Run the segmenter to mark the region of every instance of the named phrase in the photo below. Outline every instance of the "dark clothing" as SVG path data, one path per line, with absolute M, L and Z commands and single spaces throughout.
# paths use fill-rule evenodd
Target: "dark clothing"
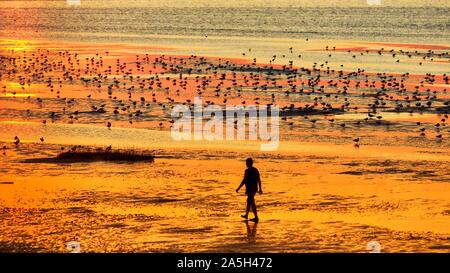
M 252 194 L 254 195 L 258 190 L 258 184 L 260 181 L 260 175 L 258 170 L 254 167 L 250 167 L 245 170 L 243 182 L 245 184 L 246 188 L 246 194 Z
M 252 192 L 248 193 L 246 191 L 247 197 L 247 202 L 251 202 L 250 203 L 254 202 L 255 198 L 256 192 Z

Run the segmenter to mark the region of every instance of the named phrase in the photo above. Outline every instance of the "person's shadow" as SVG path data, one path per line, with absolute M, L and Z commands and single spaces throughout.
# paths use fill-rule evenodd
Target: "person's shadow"
M 258 223 L 256 222 L 249 221 L 245 221 L 247 230 L 247 239 L 249 243 L 255 243 L 256 241 L 256 235 L 257 227 Z

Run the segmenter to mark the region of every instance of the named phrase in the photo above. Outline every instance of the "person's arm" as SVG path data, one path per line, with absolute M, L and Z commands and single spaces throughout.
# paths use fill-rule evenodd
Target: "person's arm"
M 259 192 L 261 195 L 263 193 L 262 189 L 262 185 L 259 172 L 258 170 L 258 176 L 257 174 L 258 178 Z
M 241 183 L 237 189 L 236 190 L 237 193 L 240 189 L 245 183 L 246 177 L 246 173 L 247 171 L 244 172 L 244 177 Z

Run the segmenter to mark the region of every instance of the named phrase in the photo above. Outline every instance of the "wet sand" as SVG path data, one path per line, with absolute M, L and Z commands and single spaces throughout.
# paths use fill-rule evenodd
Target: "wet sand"
M 0 158 L 0 252 L 66 252 L 66 242 L 78 241 L 85 252 L 365 252 L 367 243 L 376 239 L 384 252 L 448 252 L 450 248 L 450 193 L 448 109 L 445 104 L 450 99 L 444 71 L 448 71 L 448 47 L 389 44 L 371 46 L 386 49 L 383 61 L 385 68 L 394 67 L 396 60 L 389 55 L 391 49 L 435 51 L 426 64 L 422 56 L 412 56 L 410 65 L 401 64 L 424 72 L 405 75 L 403 68 L 385 72 L 342 70 L 343 76 L 336 71 L 328 73 L 326 66 L 293 66 L 286 71 L 281 61 L 267 62 L 253 63 L 251 54 L 225 58 L 210 56 L 192 58 L 189 54 L 167 54 L 168 48 L 146 46 L 66 44 L 3 40 L 0 57 L 18 57 L 15 64 L 10 60 L 3 62 L 1 87 L 5 86 L 0 99 L 0 147 L 6 146 Z M 275 103 L 284 108 L 285 118 L 280 121 L 280 148 L 273 153 L 260 152 L 258 142 L 177 142 L 170 138 L 170 109 L 175 104 L 191 100 L 200 90 L 204 99 L 219 105 L 246 103 Z M 127 163 L 93 162 L 65 164 L 59 163 L 27 163 L 28 159 L 50 158 L 74 145 L 129 147 L 151 150 L 156 154 L 155 163 Z M 257 224 L 243 222 L 240 218 L 245 206 L 245 196 L 233 192 L 241 180 L 245 166 L 244 159 L 250 156 L 255 159 L 255 164 L 262 174 L 264 194 L 256 197 L 262 220 Z M 290 104 L 301 110 L 313 105 L 320 112 L 313 114 L 291 114 Z M 347 42 L 354 52 L 336 52 L 351 61 L 360 44 Z M 323 102 L 343 111 L 331 114 L 323 113 Z M 32 59 L 32 54 L 43 54 L 35 64 L 17 65 L 21 61 Z M 290 69 L 301 71 L 295 80 L 289 78 Z M 329 54 L 329 50 L 316 47 L 313 54 Z M 217 75 L 206 68 L 220 65 Z M 366 119 L 377 102 L 373 117 Z M 4 72 L 16 66 L 12 76 Z M 381 58 L 374 49 L 371 58 Z M 20 144 L 14 144 L 14 136 L 19 136 Z M 181 67 L 169 72 L 171 65 Z M 385 95 L 376 95 L 383 87 Z M 186 80 L 178 80 L 180 72 Z M 31 75 L 41 71 L 44 76 Z M 113 76 L 120 80 L 114 85 Z M 430 70 L 435 78 L 426 75 Z
M 26 144 L 16 150 L 18 160 L 9 164 L 22 166 L 3 169 L 3 179 L 14 178 L 14 184 L 2 184 L 1 234 L 2 248 L 11 251 L 65 252 L 65 243 L 74 240 L 81 242 L 83 251 L 108 252 L 189 252 L 213 251 L 218 252 L 364 252 L 368 241 L 377 240 L 385 252 L 448 252 L 449 205 L 448 201 L 449 183 L 448 160 L 420 161 L 402 157 L 402 151 L 389 160 L 383 157 L 320 155 L 308 152 L 300 154 L 266 154 L 253 152 L 188 150 L 172 151 L 156 151 L 161 156 L 153 163 L 108 163 L 42 164 L 21 163 L 20 158 L 44 157 L 57 152 L 58 146 Z M 256 165 L 262 172 L 264 194 L 256 196 L 261 219 L 257 225 L 250 223 L 250 231 L 239 216 L 244 208 L 245 196 L 233 193 L 243 174 L 243 158 L 252 155 L 255 159 Z

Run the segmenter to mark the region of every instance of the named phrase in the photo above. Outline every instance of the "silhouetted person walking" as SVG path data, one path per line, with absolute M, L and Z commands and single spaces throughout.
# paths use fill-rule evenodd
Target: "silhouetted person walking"
M 239 186 L 236 190 L 237 193 L 244 184 L 246 186 L 247 202 L 246 211 L 245 215 L 241 216 L 247 220 L 250 209 L 253 211 L 255 218 L 251 219 L 251 221 L 259 222 L 258 216 L 254 197 L 257 192 L 259 187 L 259 193 L 262 194 L 262 189 L 259 171 L 253 166 L 253 161 L 250 157 L 246 161 L 247 168 L 245 171 L 243 180 Z

